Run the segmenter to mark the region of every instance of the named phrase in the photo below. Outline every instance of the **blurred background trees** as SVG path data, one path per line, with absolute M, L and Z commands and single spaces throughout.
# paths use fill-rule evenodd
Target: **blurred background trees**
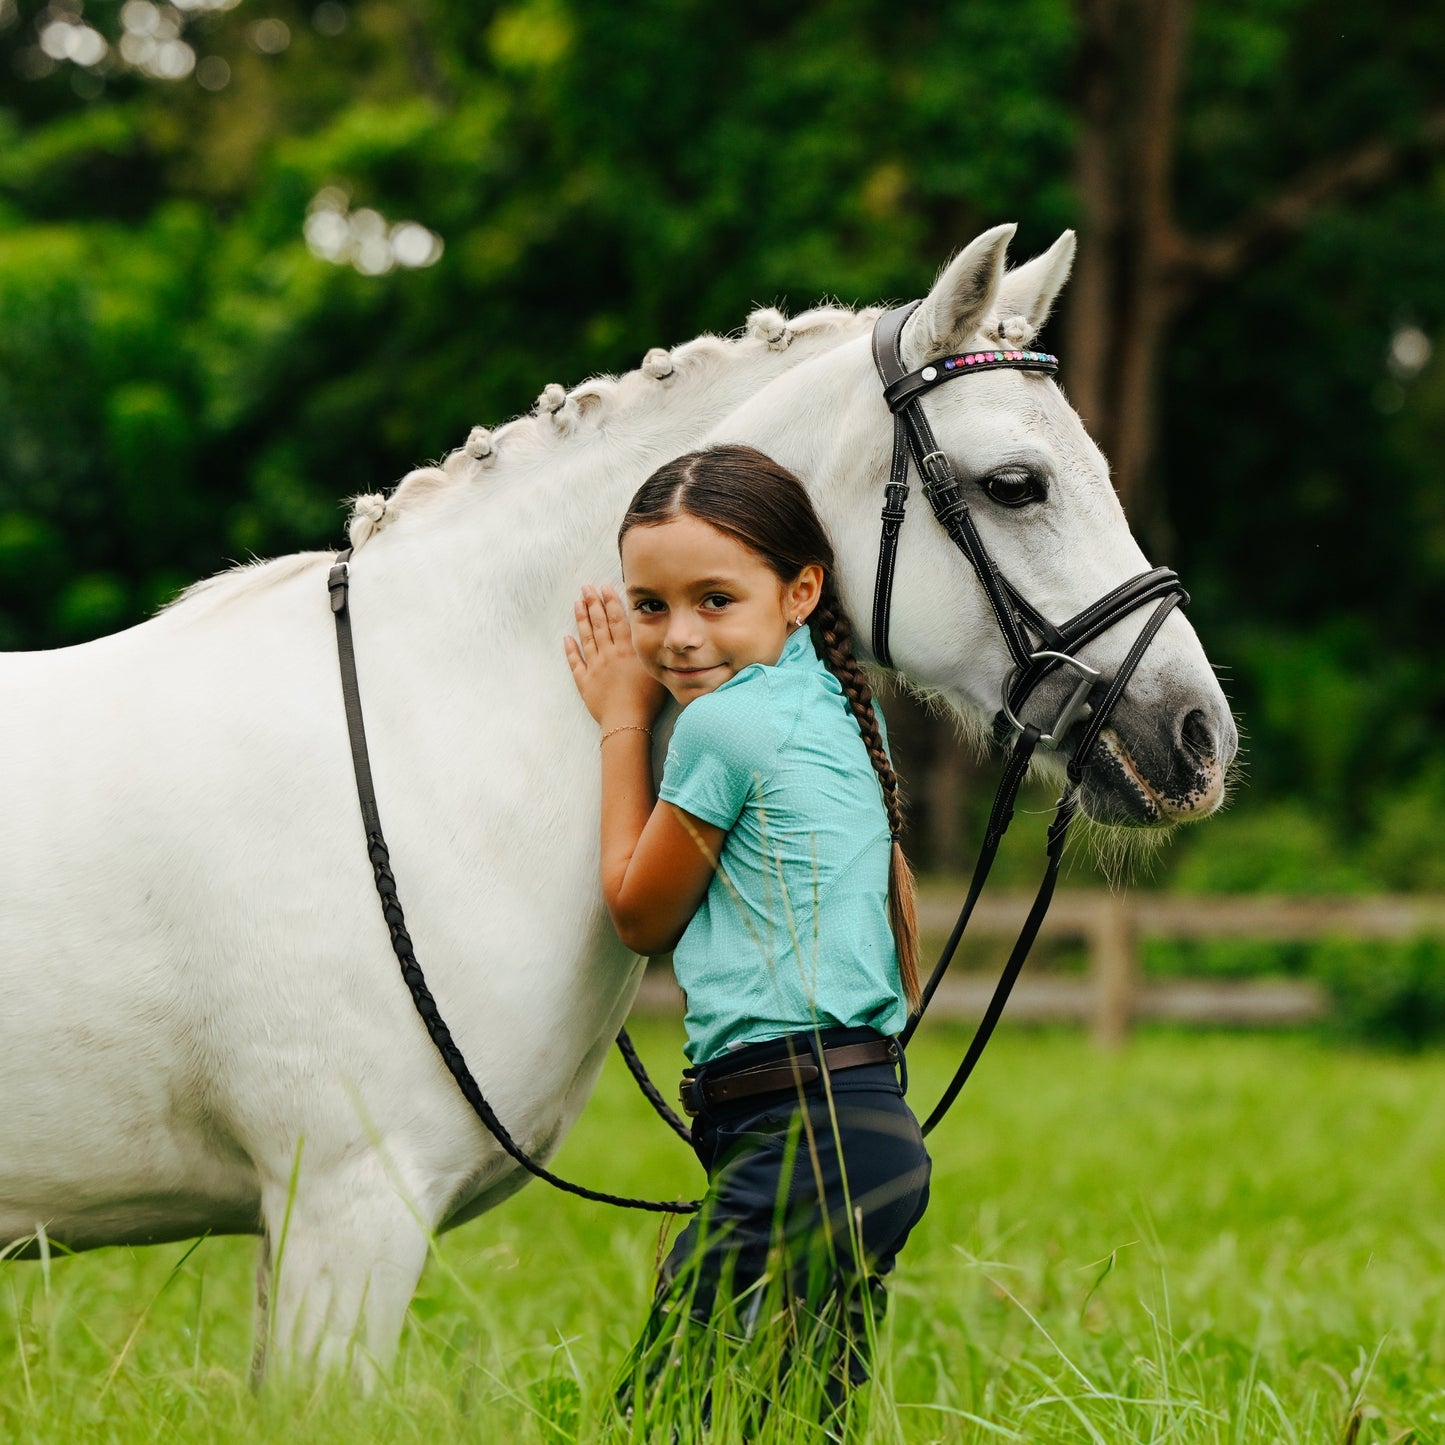
M 992 223 L 1018 220 L 1017 259 L 1078 228 L 1081 260 L 1054 335 L 1069 392 L 1115 462 L 1117 482 L 1151 558 L 1178 567 L 1195 597 L 1193 615 L 1245 721 L 1248 783 L 1235 810 L 1166 855 L 1159 874 L 1177 888 L 1440 888 L 1445 874 L 1434 821 L 1445 812 L 1444 693 L 1433 621 L 1445 602 L 1445 374 L 1434 354 L 1444 318 L 1445 11 L 1413 0 L 1348 13 L 1326 0 L 987 0 L 922 8 L 843 0 L 718 6 L 697 0 L 539 0 L 467 5 L 436 0 L 0 0 L 0 647 L 64 646 L 139 621 L 184 583 L 243 557 L 336 543 L 344 495 L 376 488 L 461 443 L 469 426 L 525 411 L 546 382 L 633 367 L 647 347 L 737 327 L 751 305 L 902 299 L 919 293 L 952 249 Z M 971 765 L 917 717 L 906 724 L 924 864 L 957 865 L 970 828 Z

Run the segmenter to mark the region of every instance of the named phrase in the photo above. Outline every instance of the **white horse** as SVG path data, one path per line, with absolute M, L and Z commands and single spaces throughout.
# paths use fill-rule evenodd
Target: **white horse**
M 430 1043 L 399 977 L 364 850 L 343 715 L 324 552 L 239 568 L 199 584 L 146 624 L 80 647 L 0 658 L 0 796 L 0 1245 L 42 1232 L 74 1249 L 230 1232 L 262 1235 L 262 1317 L 282 1359 L 387 1367 L 430 1237 L 495 1205 L 527 1181 L 475 1118 Z M 624 376 L 545 390 L 535 415 L 472 437 L 441 466 L 411 473 L 390 499 L 360 498 L 352 522 L 351 608 L 375 779 L 402 900 L 428 983 L 485 1093 L 524 1149 L 547 1158 L 584 1105 L 644 966 L 610 939 L 598 891 L 596 730 L 577 699 L 560 645 L 580 582 L 619 579 L 614 533 L 628 497 L 661 461 L 714 439 L 749 442 L 802 476 L 835 540 L 843 600 L 860 623 L 868 618 L 892 428 L 868 349 L 873 313 L 825 306 L 786 323 L 776 311 L 755 312 L 742 339 L 698 338 Z M 933 430 L 956 463 L 998 566 L 1047 615 L 1061 620 L 1146 566 L 1110 486 L 1106 463 L 1056 384 L 1004 370 L 929 395 Z M 1086 778 L 1083 805 L 1098 818 L 1164 824 L 1217 809 L 1237 740 L 1229 709 L 1190 625 L 1176 612 L 1148 652 Z M 994 715 L 1010 660 L 970 567 L 918 505 L 899 545 L 891 640 L 895 666 L 976 729 Z M 907 366 L 967 348 L 1025 342 L 1043 322 L 1072 265 L 1072 232 L 1026 266 L 1004 271 L 1010 225 L 979 236 L 944 271 L 903 334 Z M 1047 486 L 1047 498 L 1023 509 L 998 508 L 972 483 L 1023 468 Z M 1087 650 L 1094 664 L 1116 665 L 1145 618 L 1137 613 Z M 284 1269 L 270 1266 L 286 1220 Z

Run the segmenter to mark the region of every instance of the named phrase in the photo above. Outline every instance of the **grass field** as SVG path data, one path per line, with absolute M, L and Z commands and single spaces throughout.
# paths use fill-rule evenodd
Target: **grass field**
M 1075 1034 L 1005 1031 L 934 1140 L 934 1202 L 895 1275 L 878 1383 L 860 1395 L 848 1438 L 861 1441 L 1226 1442 L 1445 1442 L 1445 1058 L 1346 1052 L 1313 1040 L 1144 1033 L 1119 1057 L 1103 1057 Z M 546 1441 L 630 1438 L 607 1420 L 610 1384 L 644 1314 L 658 1238 L 655 1221 L 559 1197 L 534 1184 L 499 1210 L 440 1240 L 409 1319 L 394 1382 L 364 1401 L 336 1388 L 251 1395 L 247 1385 L 254 1242 L 234 1239 L 92 1255 L 0 1267 L 0 1441 Z M 615 1059 L 557 1167 L 605 1189 L 692 1194 L 701 1182 L 689 1153 L 651 1117 Z M 964 1034 L 936 1028 L 912 1052 L 913 1100 L 930 1104 Z M 680 1046 L 675 1025 L 649 1022 L 636 1036 L 655 1073 L 670 1079 Z M 810 1438 L 783 1402 L 767 1420 L 766 1439 Z M 635 1424 L 630 1439 L 667 1438 Z

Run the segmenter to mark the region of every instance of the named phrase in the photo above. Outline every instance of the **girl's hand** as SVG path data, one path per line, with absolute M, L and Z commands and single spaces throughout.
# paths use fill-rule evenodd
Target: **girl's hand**
M 564 647 L 576 686 L 591 716 L 606 730 L 619 727 L 650 726 L 668 696 L 663 686 L 645 671 L 633 648 L 628 620 L 621 600 L 614 588 L 585 585 L 574 606 L 578 638 L 564 637 Z

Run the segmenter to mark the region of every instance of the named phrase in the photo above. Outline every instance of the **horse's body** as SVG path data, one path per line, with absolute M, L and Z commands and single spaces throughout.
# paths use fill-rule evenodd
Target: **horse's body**
M 361 839 L 326 587 L 330 554 L 306 554 L 214 578 L 141 627 L 79 648 L 1 658 L 0 761 L 7 812 L 0 847 L 0 1246 L 38 1230 L 73 1248 L 224 1232 L 260 1232 L 272 1254 L 287 1216 L 284 1268 L 274 1283 L 275 1336 L 288 1354 L 339 1360 L 358 1335 L 365 1361 L 386 1362 L 425 1257 L 427 1234 L 485 1210 L 525 1181 L 475 1119 L 426 1037 L 398 976 Z M 745 440 L 775 455 L 807 481 L 837 545 L 844 603 L 866 617 L 891 433 L 867 351 L 871 316 L 827 309 L 732 343 L 703 338 L 643 372 L 579 387 L 560 409 L 520 423 L 404 483 L 352 561 L 351 606 L 376 786 L 403 904 L 432 991 L 489 1100 L 523 1146 L 545 1156 L 577 1116 L 630 1002 L 641 965 L 610 940 L 597 886 L 597 732 L 576 698 L 560 644 L 579 583 L 618 578 L 614 532 L 629 495 L 659 462 L 710 439 Z M 1141 566 L 1100 459 L 1054 385 L 1039 377 L 972 377 L 929 405 L 938 432 L 966 475 L 1023 457 L 1052 476 L 1051 500 L 1025 513 L 978 508 L 1002 567 L 1051 615 L 1066 616 Z M 1235 739 L 1227 708 L 1188 624 L 1172 617 L 1139 672 L 1085 798 L 1098 815 L 1165 821 L 1214 809 Z M 903 531 L 893 616 L 895 664 L 974 721 L 992 716 L 1008 661 L 967 566 L 924 512 Z M 920 356 L 966 342 L 1017 315 L 1039 325 L 1067 271 L 1071 239 L 999 283 L 1006 227 L 961 254 L 909 327 Z M 1090 654 L 1113 664 L 1138 627 L 1126 622 Z

